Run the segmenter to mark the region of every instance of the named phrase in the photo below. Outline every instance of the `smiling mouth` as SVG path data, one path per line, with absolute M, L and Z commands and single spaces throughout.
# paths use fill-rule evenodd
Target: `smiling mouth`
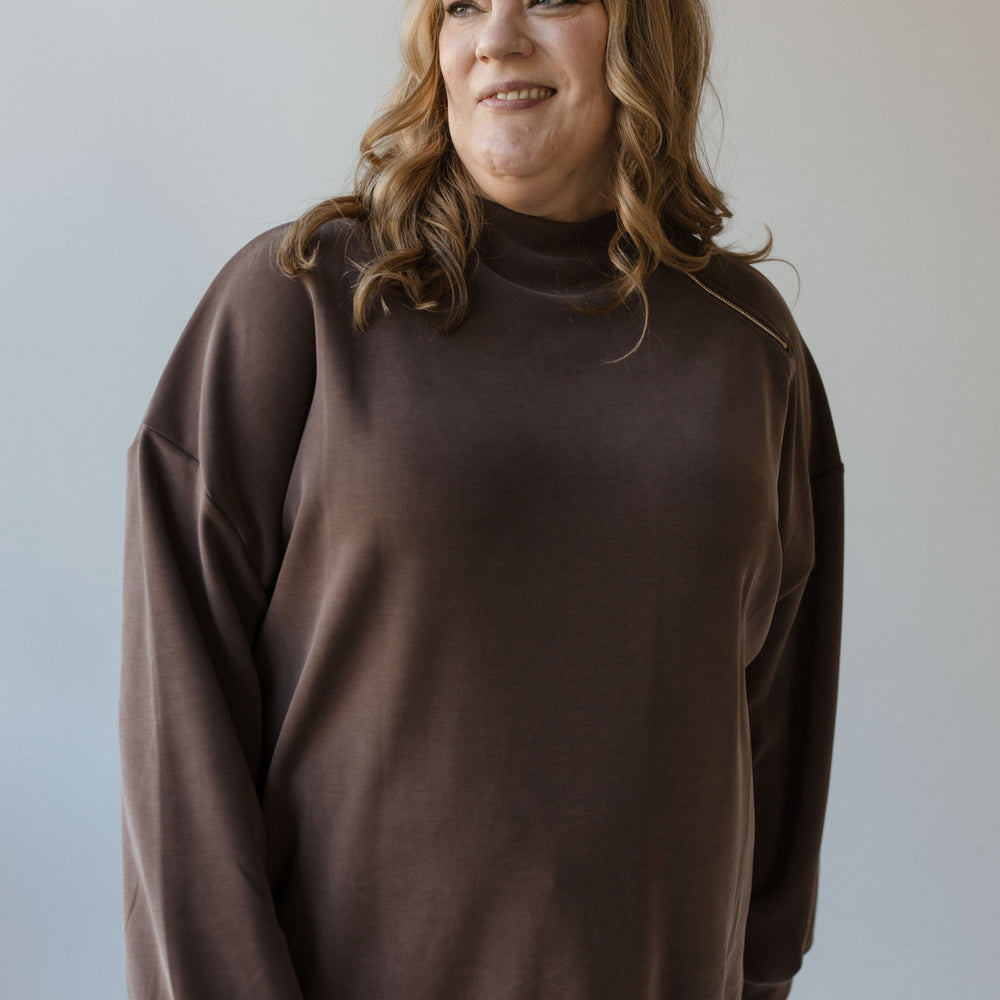
M 545 87 L 531 87 L 521 89 L 495 93 L 490 95 L 489 99 L 505 101 L 530 100 L 539 100 L 551 97 L 557 92 L 554 89 Z

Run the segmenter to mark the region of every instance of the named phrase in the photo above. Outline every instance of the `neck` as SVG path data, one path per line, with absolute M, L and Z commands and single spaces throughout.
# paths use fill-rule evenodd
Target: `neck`
M 534 178 L 491 178 L 485 183 L 476 183 L 481 196 L 514 212 L 547 220 L 565 222 L 578 222 L 596 218 L 616 209 L 616 203 L 603 187 L 589 188 L 582 194 L 574 190 L 572 184 L 554 184 L 541 189 Z
M 615 273 L 607 251 L 618 226 L 618 219 L 613 211 L 586 220 L 564 221 L 514 211 L 493 201 L 484 201 L 484 228 L 477 248 L 480 261 L 484 266 L 516 284 L 553 294 L 588 297 L 604 290 Z

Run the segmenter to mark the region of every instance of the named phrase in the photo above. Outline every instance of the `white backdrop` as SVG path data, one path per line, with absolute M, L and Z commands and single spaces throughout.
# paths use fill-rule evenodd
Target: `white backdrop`
M 847 592 L 841 709 L 816 942 L 794 989 L 795 1000 L 993 1000 L 1000 977 L 1000 812 L 997 623 L 1000 618 L 999 406 L 991 384 L 1000 372 L 1000 223 L 997 42 L 1000 8 L 980 0 L 717 1 L 717 70 L 727 126 L 716 170 L 738 213 L 735 236 L 751 242 L 767 222 L 802 280 L 780 264 L 767 269 L 790 299 L 826 380 L 848 470 Z M 116 721 L 124 455 L 160 371 L 190 311 L 222 263 L 249 238 L 344 186 L 364 124 L 396 71 L 397 0 L 379 6 L 310 1 L 182 0 L 152 8 L 119 0 L 56 0 L 29 5 L 0 0 L 0 295 L 2 446 L 0 584 L 0 994 L 11 1000 L 123 998 Z

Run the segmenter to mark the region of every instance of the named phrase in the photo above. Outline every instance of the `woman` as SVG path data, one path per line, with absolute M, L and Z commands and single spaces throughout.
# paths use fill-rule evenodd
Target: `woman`
M 728 211 L 695 156 L 696 114 L 707 62 L 707 26 L 701 1 L 411 0 L 405 34 L 406 78 L 366 138 L 357 191 L 253 242 L 227 265 L 202 301 L 169 364 L 130 453 L 122 719 L 127 949 L 131 997 L 379 1000 L 725 1000 L 785 997 L 811 938 L 835 699 L 840 603 L 841 465 L 820 381 L 783 302 L 746 262 L 714 245 Z

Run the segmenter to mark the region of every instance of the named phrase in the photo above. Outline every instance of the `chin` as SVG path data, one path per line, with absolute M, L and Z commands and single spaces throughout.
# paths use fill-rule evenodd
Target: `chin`
M 522 182 L 527 183 L 537 176 L 541 171 L 528 165 L 522 160 L 513 160 L 509 162 L 495 161 L 490 167 L 482 172 L 483 178 L 501 184 L 517 184 Z
M 479 171 L 486 175 L 501 179 L 527 179 L 538 175 L 543 172 L 549 160 L 535 149 L 520 149 L 508 147 L 501 149 L 489 149 L 474 159 Z

